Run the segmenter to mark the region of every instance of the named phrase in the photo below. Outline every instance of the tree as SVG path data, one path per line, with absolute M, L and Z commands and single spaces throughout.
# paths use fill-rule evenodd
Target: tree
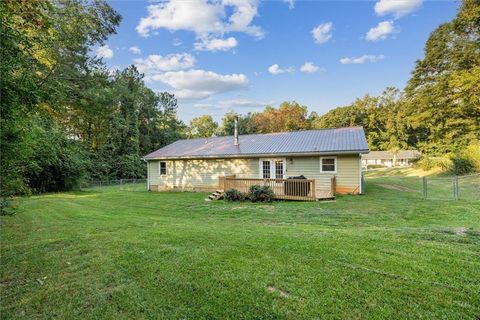
M 309 122 L 307 119 L 308 110 L 306 106 L 302 106 L 295 102 L 283 102 L 277 109 L 268 105 L 263 112 L 255 113 L 252 116 L 248 127 L 254 127 L 256 132 L 263 133 L 293 131 L 304 130 L 309 129 Z
M 219 135 L 227 136 L 228 135 L 234 135 L 234 127 L 235 119 L 238 119 L 237 125 L 239 134 L 245 134 L 254 133 L 257 131 L 250 132 L 249 127 L 250 122 L 251 118 L 251 114 L 244 115 L 240 115 L 235 112 L 231 111 L 226 113 L 222 119 L 222 124 L 219 130 Z
M 188 130 L 187 136 L 190 138 L 209 137 L 214 136 L 217 131 L 218 127 L 218 123 L 214 121 L 211 115 L 202 115 L 204 116 L 197 117 L 191 120 L 190 124 L 187 130 Z
M 413 142 L 425 152 L 435 154 L 455 152 L 469 144 L 474 139 L 478 139 L 480 130 L 479 120 L 480 116 L 479 107 L 480 102 L 471 95 L 475 92 L 475 75 L 480 64 L 480 2 L 473 0 L 464 0 L 461 5 L 458 13 L 453 21 L 443 24 L 433 31 L 426 43 L 424 59 L 417 61 L 415 69 L 406 89 L 406 101 L 405 105 L 410 136 L 414 137 Z

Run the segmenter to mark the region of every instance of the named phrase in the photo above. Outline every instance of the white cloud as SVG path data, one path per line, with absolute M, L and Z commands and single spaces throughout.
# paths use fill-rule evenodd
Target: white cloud
M 133 46 L 129 48 L 129 51 L 135 54 L 141 54 L 141 49 L 137 46 Z
M 113 51 L 108 45 L 104 45 L 97 48 L 96 53 L 97 56 L 101 58 L 109 59 L 113 57 Z
M 414 11 L 422 5 L 423 0 L 380 0 L 375 3 L 374 9 L 378 16 L 383 16 L 389 14 L 393 14 L 397 19 L 409 13 Z
M 173 42 L 173 45 L 176 46 L 181 46 L 183 44 L 181 40 L 179 38 L 175 38 Z
M 369 41 L 377 41 L 387 39 L 389 35 L 390 35 L 396 32 L 395 27 L 393 21 L 384 21 L 379 23 L 376 27 L 370 29 L 366 34 L 365 38 Z
M 189 99 L 203 99 L 218 94 L 246 87 L 248 84 L 248 78 L 243 74 L 229 74 L 225 75 L 214 73 L 216 72 L 201 70 L 189 70 L 187 71 L 173 71 L 155 75 L 151 79 L 155 81 L 160 81 L 168 85 L 175 90 L 174 92 L 177 98 L 186 100 Z
M 313 62 L 306 62 L 301 66 L 300 71 L 306 73 L 314 73 L 318 71 L 319 71 L 320 68 L 312 63 Z
M 283 0 L 283 2 L 287 3 L 289 8 L 290 9 L 294 9 L 295 5 L 295 0 Z
M 272 74 L 276 75 L 287 72 L 290 73 L 294 71 L 295 70 L 291 67 L 285 69 L 279 68 L 281 67 L 277 64 L 273 64 L 268 68 L 268 72 L 269 72 Z
M 246 99 L 232 99 L 230 100 L 222 100 L 212 103 L 200 103 L 194 104 L 194 107 L 205 109 L 216 110 L 237 109 L 239 108 L 252 109 L 262 108 L 270 103 L 265 102 Z
M 184 30 L 193 32 L 199 37 L 215 35 L 222 35 L 229 32 L 243 32 L 259 38 L 263 37 L 264 33 L 260 27 L 252 25 L 252 21 L 257 14 L 258 4 L 258 0 L 225 0 L 212 2 L 205 0 L 192 0 L 188 1 L 180 0 L 171 0 L 147 6 L 148 14 L 146 17 L 142 18 L 136 28 L 137 32 L 142 36 L 148 36 L 152 31 L 164 28 L 171 31 Z
M 376 62 L 384 59 L 384 55 L 362 55 L 364 56 L 356 57 L 345 57 L 341 59 L 340 58 L 340 63 L 345 64 L 362 64 L 366 62 Z
M 195 43 L 194 46 L 195 50 L 200 51 L 227 51 L 237 46 L 238 44 L 237 40 L 233 37 L 225 38 L 227 39 L 215 38 L 211 38 L 203 37 L 200 41 Z
M 333 23 L 331 22 L 326 22 L 328 23 L 323 23 L 319 25 L 312 30 L 312 34 L 315 41 L 315 42 L 320 44 L 328 42 L 331 38 L 332 36 L 331 32 L 333 28 Z
M 171 71 L 190 68 L 194 66 L 195 62 L 195 58 L 191 54 L 185 53 L 179 53 L 175 54 L 171 54 L 166 56 L 156 55 L 149 55 L 147 58 L 143 59 L 142 58 L 134 59 L 134 63 L 139 71 L 139 72 L 147 74 L 147 81 L 149 75 L 155 74 L 167 71 Z

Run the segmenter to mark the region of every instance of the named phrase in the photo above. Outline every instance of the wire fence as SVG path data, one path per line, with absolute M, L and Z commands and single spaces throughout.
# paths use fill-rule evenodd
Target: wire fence
M 440 200 L 458 200 L 462 199 L 467 200 L 480 200 L 480 174 L 475 174 L 473 175 L 446 177 L 423 177 L 422 184 L 423 199 Z
M 104 180 L 88 181 L 81 187 L 86 188 L 100 187 L 113 186 L 134 185 L 141 185 L 146 186 L 147 180 L 148 179 L 115 179 L 111 180 Z

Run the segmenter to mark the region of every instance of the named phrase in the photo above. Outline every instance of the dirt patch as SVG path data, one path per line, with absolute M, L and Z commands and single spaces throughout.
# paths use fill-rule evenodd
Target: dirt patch
M 417 191 L 411 188 L 400 185 L 394 184 L 376 184 L 376 185 L 387 189 L 400 191 L 405 192 L 415 192 Z
M 454 228 L 453 231 L 455 234 L 460 235 L 466 235 L 467 231 L 467 228 L 461 227 L 457 228 Z
M 273 286 L 267 286 L 267 292 L 272 293 L 278 292 L 279 296 L 283 298 L 289 297 L 291 295 L 288 292 L 278 289 Z

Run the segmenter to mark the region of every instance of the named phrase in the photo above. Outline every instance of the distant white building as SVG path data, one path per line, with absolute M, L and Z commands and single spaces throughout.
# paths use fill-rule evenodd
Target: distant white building
M 367 154 L 362 154 L 362 167 L 367 168 L 371 165 L 378 165 L 386 167 L 398 167 L 407 166 L 411 165 L 413 160 L 418 159 L 421 155 L 420 151 L 414 150 L 401 150 L 395 154 L 389 151 L 371 151 Z

